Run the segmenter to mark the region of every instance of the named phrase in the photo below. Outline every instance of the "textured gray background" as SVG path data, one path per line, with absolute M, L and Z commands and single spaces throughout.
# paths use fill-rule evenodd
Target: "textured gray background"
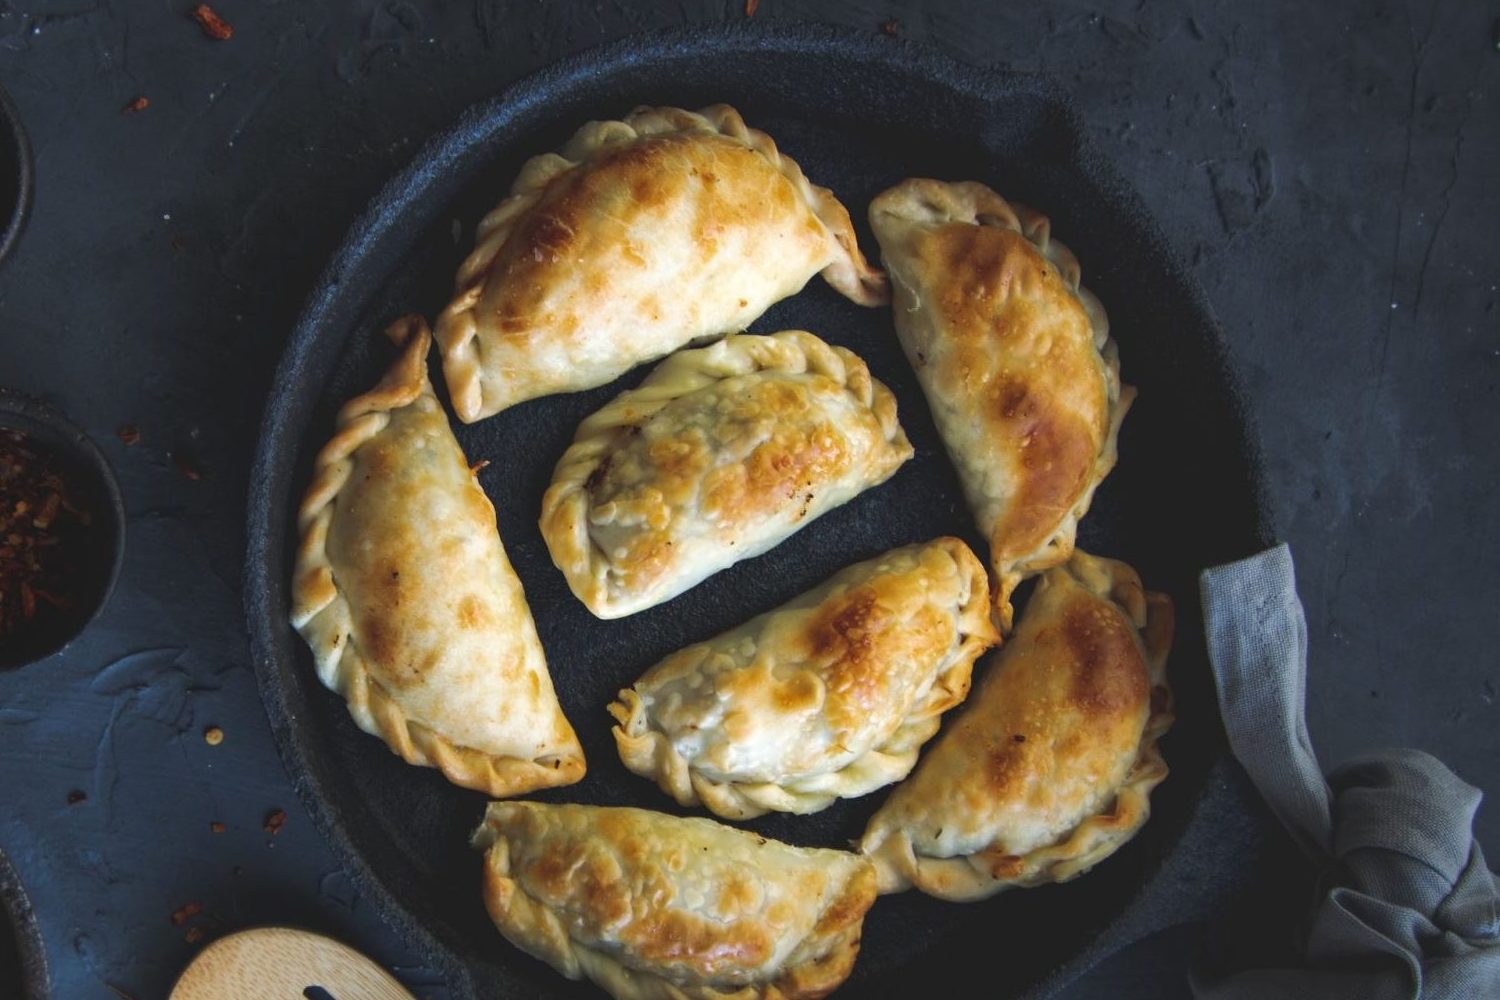
M 331 860 L 291 792 L 272 746 L 250 672 L 239 603 L 245 473 L 273 363 L 305 293 L 348 224 L 384 180 L 465 106 L 558 56 L 641 28 L 742 17 L 742 5 L 529 2 L 308 4 L 225 0 L 215 6 L 237 29 L 231 42 L 211 43 L 183 13 L 191 3 L 0 2 L 0 75 L 30 127 L 39 175 L 34 215 L 14 257 L 0 269 L 0 384 L 49 396 L 99 439 L 118 470 L 132 519 L 121 588 L 93 632 L 61 656 L 0 678 L 0 840 L 37 904 L 58 997 L 160 996 L 194 949 L 168 914 L 196 900 L 208 935 L 254 922 L 304 922 L 340 935 L 390 965 L 427 997 L 447 992 L 381 926 Z M 808 17 L 875 31 L 884 22 L 970 62 L 1046 72 L 1071 91 L 1095 141 L 1139 191 L 1204 286 L 1229 334 L 1261 427 L 1283 535 L 1293 546 L 1312 633 L 1311 730 L 1326 764 L 1378 744 L 1425 747 L 1493 793 L 1500 747 L 1500 518 L 1494 496 L 1500 465 L 1500 66 L 1496 2 L 1380 3 L 764 3 L 757 18 Z M 1067 991 L 1067 998 L 1176 996 L 1199 929 L 1174 930 L 1119 956 Z M 1491 858 L 1500 857 L 1500 811 L 1488 805 L 1478 823 Z M 197 482 L 177 472 L 169 453 L 190 453 L 204 470 Z M 275 807 L 290 815 L 277 837 L 260 828 Z M 222 725 L 228 740 L 212 749 L 200 737 L 205 725 Z M 126 449 L 113 430 L 137 423 L 143 440 Z M 152 104 L 134 116 L 119 110 L 140 93 Z

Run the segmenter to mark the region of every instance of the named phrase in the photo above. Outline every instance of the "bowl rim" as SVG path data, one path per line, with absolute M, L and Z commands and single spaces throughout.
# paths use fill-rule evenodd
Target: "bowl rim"
M 109 563 L 97 601 L 75 629 L 65 632 L 30 658 L 11 663 L 0 657 L 0 671 L 19 670 L 52 657 L 64 650 L 95 622 L 109 601 L 117 584 L 123 564 L 126 530 L 126 510 L 116 475 L 106 456 L 91 437 L 55 407 L 38 398 L 16 390 L 0 387 L 0 427 L 29 433 L 37 427 L 42 427 L 58 435 L 46 442 L 76 460 L 80 467 L 96 480 L 105 500 L 98 513 L 110 519 L 113 533 Z
M 0 911 L 9 926 L 0 927 L 0 932 L 11 935 L 18 960 L 23 1000 L 44 1000 L 50 988 L 50 975 L 43 938 L 40 932 L 37 915 L 18 873 L 3 851 L 0 851 Z
M 7 129 L 14 137 L 17 159 L 17 198 L 9 219 L 0 230 L 0 264 L 8 258 L 19 240 L 29 218 L 34 195 L 35 175 L 33 156 L 28 134 L 22 122 L 19 111 L 10 95 L 0 86 L 0 125 Z

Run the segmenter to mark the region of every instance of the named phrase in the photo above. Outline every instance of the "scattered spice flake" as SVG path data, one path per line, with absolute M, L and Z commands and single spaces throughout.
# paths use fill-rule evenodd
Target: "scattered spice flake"
M 886 35 L 892 37 L 897 37 L 899 33 L 901 26 L 900 22 L 893 18 L 885 21 L 880 24 L 880 30 Z
M 471 475 L 476 475 L 490 464 L 490 460 L 486 459 L 481 459 L 470 466 Z
M 266 818 L 264 825 L 265 832 L 273 836 L 277 834 L 283 827 L 287 819 L 287 815 L 284 810 L 278 809 L 270 813 Z
M 219 726 L 208 726 L 204 731 L 203 735 L 205 743 L 210 746 L 219 746 L 224 740 L 224 732 Z
M 202 479 L 202 473 L 196 461 L 187 451 L 178 450 L 171 453 L 171 458 L 179 473 L 192 482 Z
M 171 914 L 171 921 L 174 926 L 182 926 L 202 911 L 201 903 L 194 900 L 185 904 Z
M 0 527 L 0 640 L 29 627 L 44 627 L 38 619 L 46 619 L 72 606 L 70 586 L 76 585 L 76 566 L 87 558 L 89 514 L 76 507 L 68 498 L 68 486 L 48 455 L 38 449 L 25 433 L 0 429 Z
M 215 834 L 220 834 L 224 832 L 226 828 L 224 823 L 217 821 L 210 822 L 210 831 Z
M 149 107 L 150 103 L 149 99 L 145 95 L 141 95 L 136 97 L 128 103 L 122 109 L 122 114 L 133 114 L 143 111 Z
M 190 16 L 199 24 L 205 35 L 212 39 L 221 41 L 230 39 L 233 34 L 233 28 L 226 22 L 206 3 L 200 3 L 190 10 Z
M 78 788 L 68 793 L 66 799 L 68 805 L 76 805 L 86 801 L 87 797 L 86 793 Z
M 116 434 L 119 439 L 124 445 L 128 447 L 136 445 L 140 441 L 141 436 L 139 431 L 135 424 L 124 424 L 117 429 Z
M 759 6 L 760 0 L 745 0 L 744 7 L 744 13 L 747 18 L 751 18 L 755 16 Z
M 203 938 L 205 933 L 202 927 L 195 926 L 189 929 L 186 933 L 184 937 L 185 942 L 189 944 L 198 944 Z

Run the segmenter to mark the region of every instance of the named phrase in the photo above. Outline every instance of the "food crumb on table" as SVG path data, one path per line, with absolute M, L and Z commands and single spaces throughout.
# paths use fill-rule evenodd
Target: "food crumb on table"
M 202 472 L 193 456 L 185 450 L 175 450 L 170 453 L 171 459 L 180 474 L 191 481 L 199 481 L 202 477 Z
M 205 35 L 212 39 L 221 41 L 230 39 L 233 34 L 233 28 L 206 3 L 199 3 L 188 13 L 198 23 Z
M 190 901 L 172 912 L 170 919 L 174 926 L 182 926 L 202 911 L 202 904 L 196 901 Z
M 285 811 L 281 809 L 277 809 L 267 815 L 264 825 L 264 830 L 266 833 L 274 836 L 282 829 L 287 819 L 287 815 Z

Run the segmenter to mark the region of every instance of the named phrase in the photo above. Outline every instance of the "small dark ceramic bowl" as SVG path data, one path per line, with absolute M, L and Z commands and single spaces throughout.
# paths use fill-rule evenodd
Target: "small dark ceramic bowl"
M 0 88 L 0 262 L 4 261 L 18 241 L 28 216 L 32 197 L 34 179 L 30 146 L 15 105 L 4 90 Z
M 52 408 L 29 396 L 0 388 L 0 429 L 22 431 L 54 460 L 62 477 L 74 492 L 73 501 L 91 514 L 88 543 L 76 569 L 72 607 L 64 614 L 51 618 L 45 626 L 24 632 L 0 645 L 0 670 L 24 666 L 59 652 L 92 622 L 106 602 L 118 576 L 124 550 L 125 512 L 115 475 L 101 451 L 83 431 Z
M 0 852 L 0 996 L 22 1000 L 43 1000 L 47 991 L 48 975 L 44 949 L 32 907 L 18 876 L 4 854 Z

